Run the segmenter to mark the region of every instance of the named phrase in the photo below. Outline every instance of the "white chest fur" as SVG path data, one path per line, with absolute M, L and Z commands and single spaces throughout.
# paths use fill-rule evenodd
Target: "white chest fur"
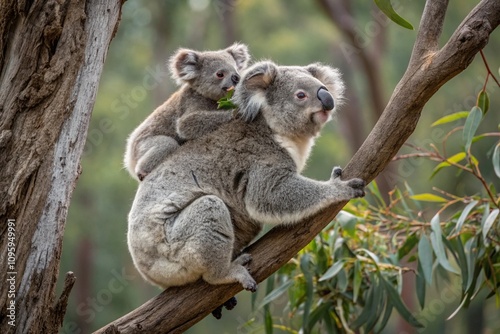
M 275 139 L 279 145 L 286 149 L 296 164 L 298 173 L 302 171 L 305 166 L 311 150 L 314 144 L 314 137 L 306 139 L 294 138 L 279 135 L 275 135 Z

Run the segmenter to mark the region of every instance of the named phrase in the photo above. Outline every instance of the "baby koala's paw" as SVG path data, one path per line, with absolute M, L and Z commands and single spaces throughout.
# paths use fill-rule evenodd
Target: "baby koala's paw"
M 331 175 L 331 179 L 336 179 L 341 177 L 342 176 L 342 172 L 343 172 L 342 168 L 338 166 L 337 166 L 333 168 Z

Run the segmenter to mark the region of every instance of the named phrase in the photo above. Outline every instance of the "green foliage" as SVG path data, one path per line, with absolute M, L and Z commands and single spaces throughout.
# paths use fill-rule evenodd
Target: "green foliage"
M 217 108 L 220 109 L 234 109 L 238 107 L 231 101 L 231 99 L 234 93 L 234 90 L 231 90 L 227 92 L 226 96 L 222 98 L 217 101 Z
M 437 282 L 449 279 L 449 274 L 462 280 L 460 304 L 450 318 L 461 309 L 469 306 L 472 300 L 483 290 L 489 291 L 489 297 L 495 296 L 497 307 L 500 307 L 500 228 L 499 224 L 500 198 L 494 187 L 493 180 L 487 180 L 480 169 L 478 160 L 473 154 L 476 143 L 473 139 L 483 119 L 482 106 L 486 106 L 484 94 L 480 93 L 476 105 L 467 113 L 456 113 L 438 120 L 431 126 L 445 125 L 465 118 L 464 125 L 452 128 L 445 137 L 442 152 L 432 145 L 432 150 L 417 147 L 418 156 L 437 162 L 433 175 L 440 170 L 450 171 L 452 167 L 463 173 L 471 174 L 483 189 L 481 193 L 459 195 L 446 192 L 434 187 L 433 192 L 415 194 L 407 183 L 404 190 L 396 189 L 390 192 L 388 201 L 384 200 L 376 184 L 370 185 L 368 198 L 351 201 L 330 225 L 293 259 L 275 275 L 273 281 L 280 282 L 265 298 L 259 307 L 265 307 L 288 291 L 288 305 L 290 325 L 283 327 L 290 332 L 295 332 L 298 327 L 302 333 L 322 332 L 337 333 L 371 332 L 380 333 L 386 326 L 394 308 L 405 321 L 416 327 L 424 326 L 408 308 L 401 297 L 402 288 L 415 290 L 421 308 L 426 306 L 426 289 Z M 491 157 L 497 177 L 499 168 L 500 132 L 486 132 L 479 136 L 495 138 L 499 141 L 493 144 Z M 459 152 L 446 156 L 446 141 L 461 132 L 464 144 Z M 416 275 L 415 287 L 403 287 L 403 275 Z M 272 318 L 266 318 L 266 334 L 278 327 L 269 323 Z M 434 209 L 422 209 L 421 202 L 434 204 Z
M 392 5 L 390 0 L 374 0 L 376 4 L 379 8 L 385 14 L 394 22 L 403 27 L 407 29 L 413 30 L 414 29 L 412 25 L 407 21 L 397 14 Z

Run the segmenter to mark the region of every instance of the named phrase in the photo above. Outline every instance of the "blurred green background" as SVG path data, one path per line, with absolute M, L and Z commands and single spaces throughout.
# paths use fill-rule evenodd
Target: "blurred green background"
M 161 291 L 145 283 L 134 269 L 126 244 L 127 217 L 137 185 L 124 169 L 122 163 L 126 139 L 129 133 L 177 88 L 166 70 L 165 62 L 178 47 L 186 47 L 199 50 L 212 50 L 224 48 L 236 40 L 248 44 L 253 60 L 270 59 L 282 65 L 305 65 L 318 61 L 338 67 L 343 73 L 347 88 L 346 100 L 335 121 L 326 126 L 314 149 L 305 174 L 316 179 L 327 179 L 334 164 L 344 166 L 369 132 L 407 66 L 417 32 L 404 29 L 389 21 L 376 7 L 372 1 L 343 1 L 354 20 L 354 39 L 348 39 L 328 14 L 327 1 L 202 0 L 166 1 L 129 0 L 125 2 L 119 29 L 111 44 L 101 80 L 82 161 L 82 173 L 74 192 L 67 222 L 63 249 L 60 282 L 67 271 L 73 271 L 77 278 L 69 305 L 62 333 L 88 333 L 133 310 Z M 487 73 L 479 55 L 469 68 L 442 88 L 425 107 L 420 123 L 410 142 L 420 146 L 440 143 L 444 133 L 429 127 L 434 120 L 455 111 L 470 110 Z M 238 294 L 239 304 L 232 312 L 225 312 L 219 322 L 210 316 L 190 329 L 187 333 L 260 333 L 263 320 L 260 314 L 251 310 L 250 292 Z M 483 313 L 487 324 L 498 323 L 498 310 L 488 303 L 474 308 L 466 316 L 443 322 L 458 304 L 451 300 L 429 314 L 426 333 L 467 333 L 471 325 L 478 333 L 484 330 L 469 320 Z M 393 165 L 380 181 L 386 189 L 407 180 L 416 191 L 430 191 L 429 177 L 434 164 L 420 160 L 408 160 Z M 446 40 L 476 1 L 456 0 L 450 6 L 442 39 Z M 433 184 L 445 190 L 474 193 L 478 191 L 462 176 L 442 173 Z M 423 6 L 422 2 L 401 0 L 392 3 L 400 14 L 417 28 Z M 496 75 L 500 64 L 500 32 L 495 32 L 484 51 Z M 491 81 L 487 86 L 491 99 L 490 123 L 494 131 L 499 122 L 500 90 Z M 386 333 L 414 332 L 395 318 Z M 277 315 L 282 315 L 283 306 L 277 302 L 273 307 Z M 486 167 L 486 178 L 492 178 L 492 167 Z M 475 157 L 487 159 L 487 151 Z M 250 327 L 244 324 L 253 318 L 254 322 Z M 492 142 L 486 142 L 484 147 L 491 147 Z M 454 144 L 450 141 L 450 152 Z M 419 312 L 415 302 L 414 309 Z

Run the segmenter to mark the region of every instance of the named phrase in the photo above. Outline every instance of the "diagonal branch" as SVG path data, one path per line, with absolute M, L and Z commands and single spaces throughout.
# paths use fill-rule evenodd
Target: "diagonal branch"
M 355 176 L 370 180 L 377 176 L 391 160 L 415 128 L 424 105 L 437 90 L 452 77 L 465 69 L 476 53 L 486 45 L 490 35 L 500 23 L 500 0 L 482 0 L 458 28 L 444 48 L 434 57 L 426 57 L 424 53 L 413 57 L 413 61 L 395 90 L 382 116 L 365 142 L 346 167 L 345 177 Z M 200 281 L 192 285 L 168 289 L 130 313 L 97 331 L 96 333 L 131 333 L 135 332 L 182 333 L 208 314 L 216 307 L 241 290 L 240 284 L 212 286 L 204 282 Z M 335 216 L 345 203 L 339 203 L 300 224 L 289 227 L 276 227 L 248 248 L 254 259 L 250 267 L 252 275 L 259 283 L 282 266 L 313 239 Z M 419 30 L 441 31 L 432 26 L 437 22 L 430 19 L 424 18 Z M 426 6 L 425 13 L 430 16 L 437 3 L 443 4 L 448 1 L 428 0 Z M 423 43 L 430 35 L 419 32 L 416 45 Z

